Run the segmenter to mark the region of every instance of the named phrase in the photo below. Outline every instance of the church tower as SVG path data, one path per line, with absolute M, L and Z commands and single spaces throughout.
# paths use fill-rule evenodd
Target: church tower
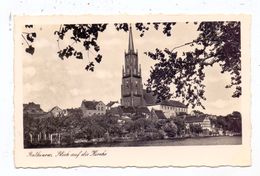
M 132 29 L 130 25 L 129 35 L 129 39 L 128 50 L 125 54 L 125 64 L 122 69 L 122 75 L 121 96 L 121 105 L 125 107 L 138 107 L 143 106 L 143 89 L 141 71 L 141 65 L 138 65 L 138 52 L 134 50 L 134 45 L 133 40 Z

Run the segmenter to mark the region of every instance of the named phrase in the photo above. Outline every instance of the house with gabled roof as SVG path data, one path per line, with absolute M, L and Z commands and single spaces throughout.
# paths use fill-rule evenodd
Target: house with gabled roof
M 91 101 L 83 100 L 81 104 L 81 107 L 80 107 L 83 113 L 83 117 L 86 117 L 96 115 L 104 115 L 106 112 L 106 105 L 101 101 L 94 101 L 96 100 Z
M 57 106 L 53 107 L 49 112 L 54 116 L 52 117 L 58 117 L 62 115 L 63 110 Z

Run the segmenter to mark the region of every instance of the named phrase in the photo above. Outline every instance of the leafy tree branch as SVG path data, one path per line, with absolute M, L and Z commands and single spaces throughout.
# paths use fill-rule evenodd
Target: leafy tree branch
M 200 33 L 197 39 L 189 43 L 175 47 L 172 50 L 168 49 L 161 50 L 157 48 L 154 52 L 146 52 L 147 55 L 158 62 L 151 68 L 150 77 L 146 83 L 148 90 L 153 91 L 158 97 L 159 101 L 165 99 L 172 97 L 182 97 L 183 102 L 187 102 L 187 106 L 191 103 L 192 107 L 199 106 L 204 107 L 201 100 L 205 100 L 204 93 L 205 86 L 203 83 L 205 76 L 204 68 L 208 66 L 212 66 L 217 63 L 221 66 L 221 73 L 229 73 L 231 76 L 231 83 L 225 87 L 228 88 L 235 86 L 235 90 L 232 97 L 239 97 L 241 94 L 241 68 L 240 33 L 240 22 L 203 22 L 199 25 L 198 30 Z M 190 48 L 188 52 L 183 52 L 181 57 L 177 52 L 173 52 L 176 49 L 190 44 L 191 47 L 197 47 L 194 49 Z M 175 85 L 175 92 L 171 91 L 170 85 Z

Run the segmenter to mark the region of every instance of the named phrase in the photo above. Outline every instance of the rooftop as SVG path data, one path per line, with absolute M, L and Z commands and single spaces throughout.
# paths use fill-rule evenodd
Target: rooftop
M 82 103 L 85 107 L 86 108 L 90 110 L 95 110 L 96 109 L 96 105 L 100 102 L 98 101 L 89 101 L 86 100 L 82 101 Z
M 113 106 L 115 104 L 119 102 L 117 101 L 111 101 L 105 106 L 109 107 Z
M 158 118 L 159 119 L 167 119 L 163 112 L 164 111 L 158 110 L 154 110 L 154 112 Z
M 154 92 L 147 92 L 144 88 L 143 93 L 144 100 L 147 106 L 152 105 L 156 105 L 158 104 L 167 106 L 178 107 L 183 108 L 187 108 L 187 106 L 182 103 L 178 101 L 172 100 L 164 100 L 160 102 L 157 102 L 156 94 L 155 96 L 153 93 Z
M 185 118 L 185 122 L 187 123 L 202 122 L 203 122 L 206 117 L 205 115 L 200 115 L 202 116 L 188 116 Z

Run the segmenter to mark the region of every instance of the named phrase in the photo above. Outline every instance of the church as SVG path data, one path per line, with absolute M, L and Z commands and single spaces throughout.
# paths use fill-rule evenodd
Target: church
M 121 96 L 121 100 L 120 102 L 122 107 L 129 108 L 134 108 L 147 107 L 150 111 L 154 110 L 158 110 L 163 112 L 166 116 L 168 118 L 172 116 L 175 116 L 180 113 L 187 113 L 187 106 L 180 102 L 172 100 L 165 100 L 157 104 L 156 97 L 151 93 L 147 93 L 143 86 L 142 79 L 141 66 L 138 62 L 138 52 L 134 48 L 133 36 L 132 32 L 132 28 L 130 25 L 129 33 L 128 50 L 124 54 L 124 65 L 122 68 L 122 73 Z
M 125 54 L 125 64 L 122 69 L 122 75 L 121 96 L 121 105 L 127 107 L 131 106 L 134 107 L 144 106 L 143 97 L 143 88 L 141 70 L 141 65 L 138 65 L 138 55 L 137 51 L 134 50 L 134 45 L 133 40 L 132 29 L 130 25 L 129 35 L 129 39 L 128 50 Z

